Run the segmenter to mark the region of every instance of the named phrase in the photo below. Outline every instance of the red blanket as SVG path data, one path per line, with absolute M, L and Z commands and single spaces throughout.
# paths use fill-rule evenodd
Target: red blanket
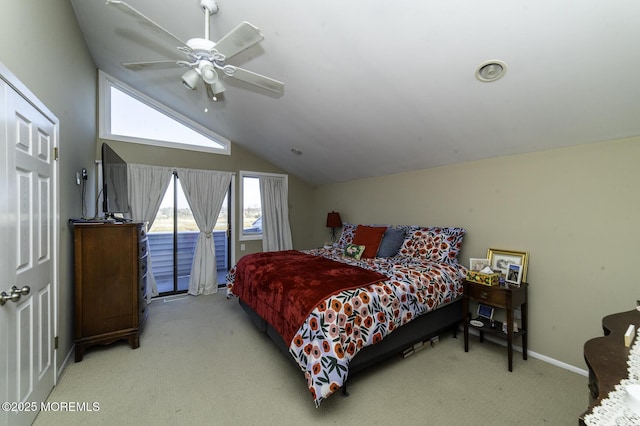
M 305 254 L 298 251 L 290 250 L 275 252 L 256 253 L 242 257 L 236 266 L 236 275 L 233 287 L 233 293 L 249 306 L 279 332 L 286 342 L 290 343 L 297 331 L 314 308 L 325 299 L 344 290 L 360 287 L 388 279 L 383 274 L 321 257 Z

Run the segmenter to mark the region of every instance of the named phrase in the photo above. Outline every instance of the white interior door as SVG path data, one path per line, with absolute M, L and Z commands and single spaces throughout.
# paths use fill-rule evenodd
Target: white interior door
M 27 425 L 32 423 L 40 407 L 40 402 L 45 400 L 54 385 L 55 375 L 54 343 L 55 293 L 56 232 L 54 224 L 56 205 L 55 189 L 56 173 L 53 151 L 57 144 L 58 121 L 30 93 L 11 76 L 7 80 L 6 70 L 0 67 L 0 150 L 0 187 L 2 206 L 0 212 L 0 258 L 0 289 L 3 293 L 0 304 L 0 343 L 0 403 L 5 402 L 0 411 L 0 424 Z M 23 294 L 10 296 L 24 288 Z

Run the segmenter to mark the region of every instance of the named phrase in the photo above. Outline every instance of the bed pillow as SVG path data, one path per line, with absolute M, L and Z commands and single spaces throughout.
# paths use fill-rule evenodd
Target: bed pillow
M 377 253 L 384 234 L 388 227 L 378 227 L 358 225 L 353 239 L 353 244 L 360 245 L 364 245 L 365 249 L 362 255 L 363 258 L 370 258 L 375 257 Z
M 391 257 L 395 256 L 403 243 L 406 235 L 406 230 L 402 228 L 391 228 L 391 227 L 386 230 L 384 234 L 378 250 L 377 257 Z
M 418 227 L 411 230 L 407 235 L 399 251 L 399 254 L 429 261 L 449 263 L 456 263 L 458 256 L 466 230 L 462 228 Z
M 340 238 L 338 242 L 338 247 L 345 250 L 347 246 L 353 242 L 355 231 L 357 225 L 348 223 L 343 223 L 343 227 L 342 232 Z
M 360 260 L 362 255 L 365 250 L 365 246 L 362 245 L 348 244 L 345 249 L 344 252 L 344 256 L 358 260 Z

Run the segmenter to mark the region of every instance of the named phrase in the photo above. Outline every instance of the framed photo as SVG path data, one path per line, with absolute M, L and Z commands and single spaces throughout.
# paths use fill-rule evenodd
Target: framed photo
M 508 265 L 507 273 L 505 280 L 506 282 L 520 286 L 522 278 L 522 274 L 523 266 L 513 263 Z
M 489 260 L 491 269 L 495 271 L 499 271 L 506 276 L 508 271 L 508 265 L 513 264 L 521 265 L 521 282 L 526 282 L 527 277 L 528 253 L 520 251 L 511 251 L 494 249 L 490 248 L 487 253 L 487 257 Z
M 490 265 L 490 263 L 489 259 L 474 258 L 470 258 L 470 268 L 468 268 L 472 271 L 479 271 Z
M 491 320 L 493 320 L 494 310 L 494 308 L 486 305 L 480 304 L 478 304 L 478 316 L 481 317 Z

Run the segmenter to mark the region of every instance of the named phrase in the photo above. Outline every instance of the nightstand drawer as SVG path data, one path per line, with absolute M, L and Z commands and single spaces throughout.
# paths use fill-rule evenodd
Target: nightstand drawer
M 497 307 L 506 307 L 507 299 L 507 293 L 504 291 L 500 291 L 500 288 L 493 289 L 492 287 L 482 286 L 476 286 L 470 285 L 466 287 L 468 293 L 468 297 L 476 300 L 486 304 L 493 305 Z

